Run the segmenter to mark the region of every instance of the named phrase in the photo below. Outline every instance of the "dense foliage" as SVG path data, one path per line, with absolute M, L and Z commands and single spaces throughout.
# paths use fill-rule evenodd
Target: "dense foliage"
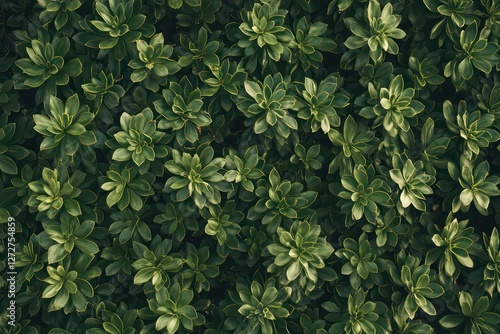
M 15 220 L 16 260 L 16 326 L 8 325 L 7 273 L 0 280 L 0 334 L 83 334 L 226 333 L 265 334 L 500 333 L 500 187 L 500 0 L 0 0 L 0 270 L 7 272 L 7 224 Z

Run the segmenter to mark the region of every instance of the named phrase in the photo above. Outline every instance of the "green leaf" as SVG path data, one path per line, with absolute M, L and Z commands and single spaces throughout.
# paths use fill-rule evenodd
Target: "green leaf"
M 244 84 L 246 92 L 253 98 L 255 99 L 257 94 L 262 92 L 261 88 L 260 87 L 256 82 L 250 81 L 245 81 Z
M 99 249 L 97 245 L 93 242 L 88 240 L 81 239 L 79 240 L 75 240 L 75 245 L 83 252 L 87 254 L 91 255 L 95 254 L 99 252 Z
M 60 261 L 66 257 L 68 253 L 64 248 L 64 244 L 58 244 L 50 247 L 48 251 L 48 262 L 51 263 L 56 263 Z
M 15 163 L 11 158 L 5 155 L 0 155 L 0 170 L 5 173 L 8 174 L 14 174 L 14 175 L 18 173 L 17 165 Z
M 178 9 L 181 8 L 182 4 L 183 4 L 183 0 L 168 0 L 168 3 L 170 7 L 174 9 Z M 171 333 L 171 331 L 168 332 Z
M 465 321 L 465 319 L 462 315 L 454 314 L 449 314 L 440 319 L 439 322 L 444 328 L 454 328 L 458 326 L 460 324 Z
M 294 280 L 300 275 L 302 268 L 299 261 L 294 261 L 288 268 L 286 272 L 286 274 L 288 281 L 292 281 Z
M 72 215 L 74 216 L 78 216 L 82 214 L 82 212 L 79 203 L 75 200 L 71 198 L 67 198 L 64 202 L 64 206 L 66 211 Z
M 77 77 L 82 71 L 82 65 L 81 61 L 77 58 L 73 59 L 72 59 L 67 62 L 66 63 L 63 68 L 63 71 L 71 77 Z

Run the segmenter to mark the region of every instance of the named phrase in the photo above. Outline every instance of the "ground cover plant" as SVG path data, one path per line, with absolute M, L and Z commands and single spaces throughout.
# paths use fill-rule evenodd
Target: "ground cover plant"
M 479 0 L 0 0 L 0 262 L 0 334 L 80 334 L 229 333 L 262 334 L 500 333 L 500 151 L 500 0 Z

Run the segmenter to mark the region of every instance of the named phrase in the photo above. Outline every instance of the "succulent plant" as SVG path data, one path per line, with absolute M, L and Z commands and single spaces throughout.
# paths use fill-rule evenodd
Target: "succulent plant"
M 270 244 L 267 248 L 270 253 L 274 256 L 274 262 L 268 268 L 268 272 L 273 273 L 283 272 L 287 282 L 291 282 L 298 280 L 299 285 L 304 288 L 311 291 L 314 287 L 318 280 L 318 271 L 326 267 L 324 261 L 333 253 L 334 249 L 324 238 L 320 238 L 321 229 L 319 225 L 312 225 L 306 221 L 295 221 L 292 225 L 290 232 L 280 228 L 278 229 L 279 243 Z
M 231 40 L 238 41 L 233 48 L 238 47 L 244 55 L 245 63 L 245 69 L 251 73 L 256 69 L 258 64 L 265 67 L 270 62 L 277 62 L 281 59 L 288 61 L 291 59 L 291 51 L 289 45 L 294 39 L 293 34 L 289 28 L 285 26 L 285 18 L 287 11 L 279 8 L 280 1 L 271 0 L 260 3 L 253 3 L 251 11 L 240 11 L 241 24 L 239 26 L 235 23 L 231 24 L 226 28 Z
M 172 150 L 173 160 L 168 161 L 165 165 L 165 168 L 174 175 L 168 179 L 165 185 L 165 191 L 175 193 L 174 200 L 179 201 L 184 201 L 189 198 L 193 199 L 196 206 L 201 209 L 210 203 L 218 205 L 221 201 L 221 192 L 228 192 L 231 188 L 230 184 L 225 181 L 223 175 L 218 172 L 224 166 L 225 162 L 223 158 L 213 158 L 214 152 L 211 147 L 206 147 L 198 154 L 192 155 L 185 153 L 181 154 L 177 150 Z
M 147 16 L 139 12 L 142 10 L 142 0 L 136 0 L 129 1 L 121 0 L 97 0 L 93 5 L 94 15 L 88 16 L 79 24 L 84 30 L 75 34 L 74 38 L 77 42 L 90 48 L 95 48 L 103 50 L 109 50 L 110 61 L 121 60 L 131 53 L 129 43 L 139 40 L 142 36 L 146 37 L 150 37 L 154 34 L 155 28 L 151 23 L 146 22 Z
M 292 130 L 298 130 L 298 125 L 297 120 L 287 111 L 292 108 L 296 102 L 295 98 L 287 93 L 288 80 L 278 73 L 273 76 L 267 75 L 262 83 L 249 80 L 245 81 L 244 85 L 246 93 L 242 93 L 238 97 L 237 105 L 240 111 L 249 119 L 244 122 L 248 125 L 253 125 L 254 134 L 264 134 L 274 137 L 283 138 L 280 141 L 289 137 Z
M 368 119 L 374 119 L 374 125 L 379 127 L 381 124 L 391 137 L 395 137 L 399 131 L 408 132 L 411 126 L 408 120 L 414 119 L 414 116 L 422 112 L 426 107 L 420 102 L 413 99 L 415 92 L 413 88 L 404 88 L 404 78 L 400 75 L 392 79 L 388 88 L 383 87 L 377 92 L 376 88 L 370 83 L 368 87 L 370 98 L 368 102 L 373 105 L 362 108 L 359 114 Z
M 182 146 L 187 142 L 194 143 L 198 141 L 199 137 L 199 133 L 201 128 L 209 125 L 212 121 L 210 114 L 204 108 L 202 97 L 202 93 L 199 88 L 195 88 L 188 78 L 184 77 L 179 83 L 175 82 L 171 82 L 168 89 L 164 89 L 162 93 L 163 99 L 154 102 L 155 110 L 166 119 L 159 120 L 158 128 L 163 130 L 170 129 L 175 130 L 176 141 Z
M 110 191 L 106 198 L 106 204 L 110 207 L 116 204 L 120 210 L 123 210 L 129 206 L 136 210 L 140 210 L 144 204 L 143 198 L 146 198 L 154 193 L 151 184 L 155 178 L 154 175 L 148 172 L 138 175 L 137 169 L 123 169 L 120 173 L 118 168 L 112 166 L 112 169 L 106 172 L 107 177 L 103 178 L 103 182 L 101 188 L 106 191 Z
M 500 0 L 314 0 L 0 0 L 0 251 L 1 291 L 0 334 L 153 334 L 157 333 L 264 334 L 365 334 L 500 333 L 500 244 L 497 225 L 500 221 L 500 56 Z
M 345 42 L 346 47 L 352 50 L 361 49 L 357 57 L 355 68 L 359 68 L 363 65 L 367 64 L 370 58 L 375 62 L 383 59 L 385 52 L 395 55 L 399 53 L 399 47 L 395 40 L 404 38 L 406 34 L 402 29 L 398 28 L 401 21 L 401 16 L 397 14 L 393 14 L 393 7 L 391 3 L 388 3 L 381 9 L 378 1 L 369 0 L 364 19 L 366 23 L 361 22 L 355 18 L 350 17 L 344 18 L 344 23 L 352 33 Z
M 60 169 L 56 169 L 44 168 L 42 172 L 42 178 L 38 181 L 33 181 L 28 184 L 31 194 L 27 204 L 38 211 L 40 216 L 44 212 L 49 219 L 53 219 L 62 209 L 71 215 L 77 217 L 82 214 L 81 207 L 77 199 L 82 192 L 78 187 L 85 180 L 85 174 L 80 171 L 74 172 L 70 177 L 67 171 Z
M 66 103 L 54 96 L 50 96 L 48 107 L 48 115 L 32 115 L 36 124 L 34 129 L 45 137 L 40 146 L 40 150 L 55 150 L 55 154 L 56 158 L 62 158 L 66 156 L 72 157 L 78 152 L 80 145 L 85 146 L 91 146 L 97 142 L 96 135 L 91 131 L 87 131 L 86 127 L 90 124 L 96 115 L 89 111 L 89 106 L 80 106 L 79 96 L 75 94 L 67 99 Z
M 131 80 L 134 82 L 144 82 L 145 87 L 155 92 L 162 86 L 167 85 L 167 76 L 175 74 L 181 68 L 179 64 L 170 58 L 174 51 L 172 45 L 164 45 L 164 37 L 162 33 L 152 36 L 149 44 L 142 40 L 137 40 L 136 42 L 138 53 L 138 57 L 130 61 L 128 65 L 134 70 L 131 75 Z
M 163 132 L 156 130 L 156 124 L 153 113 L 150 109 L 144 109 L 140 114 L 134 115 L 123 113 L 120 118 L 121 131 L 114 133 L 113 139 L 106 142 L 107 146 L 114 149 L 112 159 L 116 161 L 125 162 L 131 160 L 139 167 L 139 171 L 142 175 L 149 170 L 152 162 L 159 158 L 167 157 L 168 151 L 166 144 L 170 138 Z
M 43 102 L 47 105 L 51 96 L 57 96 L 57 87 L 67 85 L 70 77 L 77 77 L 82 71 L 82 62 L 77 58 L 70 58 L 67 54 L 70 48 L 70 41 L 68 37 L 64 37 L 60 38 L 56 37 L 49 43 L 47 35 L 42 39 L 32 39 L 31 46 L 26 49 L 28 57 L 19 59 L 14 63 L 21 71 L 14 75 L 14 84 L 16 89 L 30 89 L 37 88 L 35 96 L 37 104 Z
M 223 312 L 230 316 L 225 323 L 236 333 L 258 333 L 269 334 L 273 333 L 273 323 L 280 318 L 287 318 L 291 312 L 283 305 L 289 297 L 291 293 L 291 287 L 285 287 L 281 289 L 276 289 L 274 280 L 270 279 L 263 285 L 256 281 L 252 282 L 249 290 L 248 286 L 242 283 L 237 283 L 236 288 L 237 292 L 230 292 L 231 299 L 234 303 L 226 307 Z M 244 318 L 239 321 L 230 321 L 231 317 L 238 318 Z
M 294 107 L 298 112 L 297 117 L 307 121 L 307 127 L 310 127 L 311 132 L 316 132 L 321 128 L 324 133 L 328 133 L 331 128 L 335 128 L 340 126 L 341 121 L 336 109 L 340 109 L 345 108 L 348 104 L 348 97 L 338 91 L 342 84 L 337 75 L 330 75 L 318 84 L 313 80 L 309 78 L 305 78 L 304 89 L 301 94 L 303 99 L 297 99 L 297 103 Z
M 74 255 L 66 257 L 57 267 L 51 266 L 47 266 L 48 277 L 43 280 L 47 285 L 42 294 L 42 298 L 50 299 L 49 307 L 49 311 L 63 310 L 67 314 L 75 310 L 83 313 L 86 309 L 90 298 L 94 297 L 94 287 L 88 282 L 92 279 L 100 276 L 101 272 L 100 268 L 96 266 L 90 266 L 93 256 L 85 254 L 79 254 L 75 251 Z

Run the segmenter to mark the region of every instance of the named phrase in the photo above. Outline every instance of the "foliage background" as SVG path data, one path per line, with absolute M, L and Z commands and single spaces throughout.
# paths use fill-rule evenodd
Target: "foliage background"
M 500 243 L 498 232 L 500 91 L 499 71 L 500 3 L 496 0 L 368 0 L 264 0 L 258 1 L 222 0 L 1 0 L 0 5 L 0 223 L 5 226 L 9 215 L 16 218 L 17 325 L 6 325 L 7 298 L 2 298 L 0 333 L 342 333 L 500 333 Z M 2 228 L 1 251 L 6 254 L 6 228 Z M 6 297 L 5 275 L 0 281 L 1 295 Z M 0 269 L 6 269 L 6 259 L 1 258 Z

